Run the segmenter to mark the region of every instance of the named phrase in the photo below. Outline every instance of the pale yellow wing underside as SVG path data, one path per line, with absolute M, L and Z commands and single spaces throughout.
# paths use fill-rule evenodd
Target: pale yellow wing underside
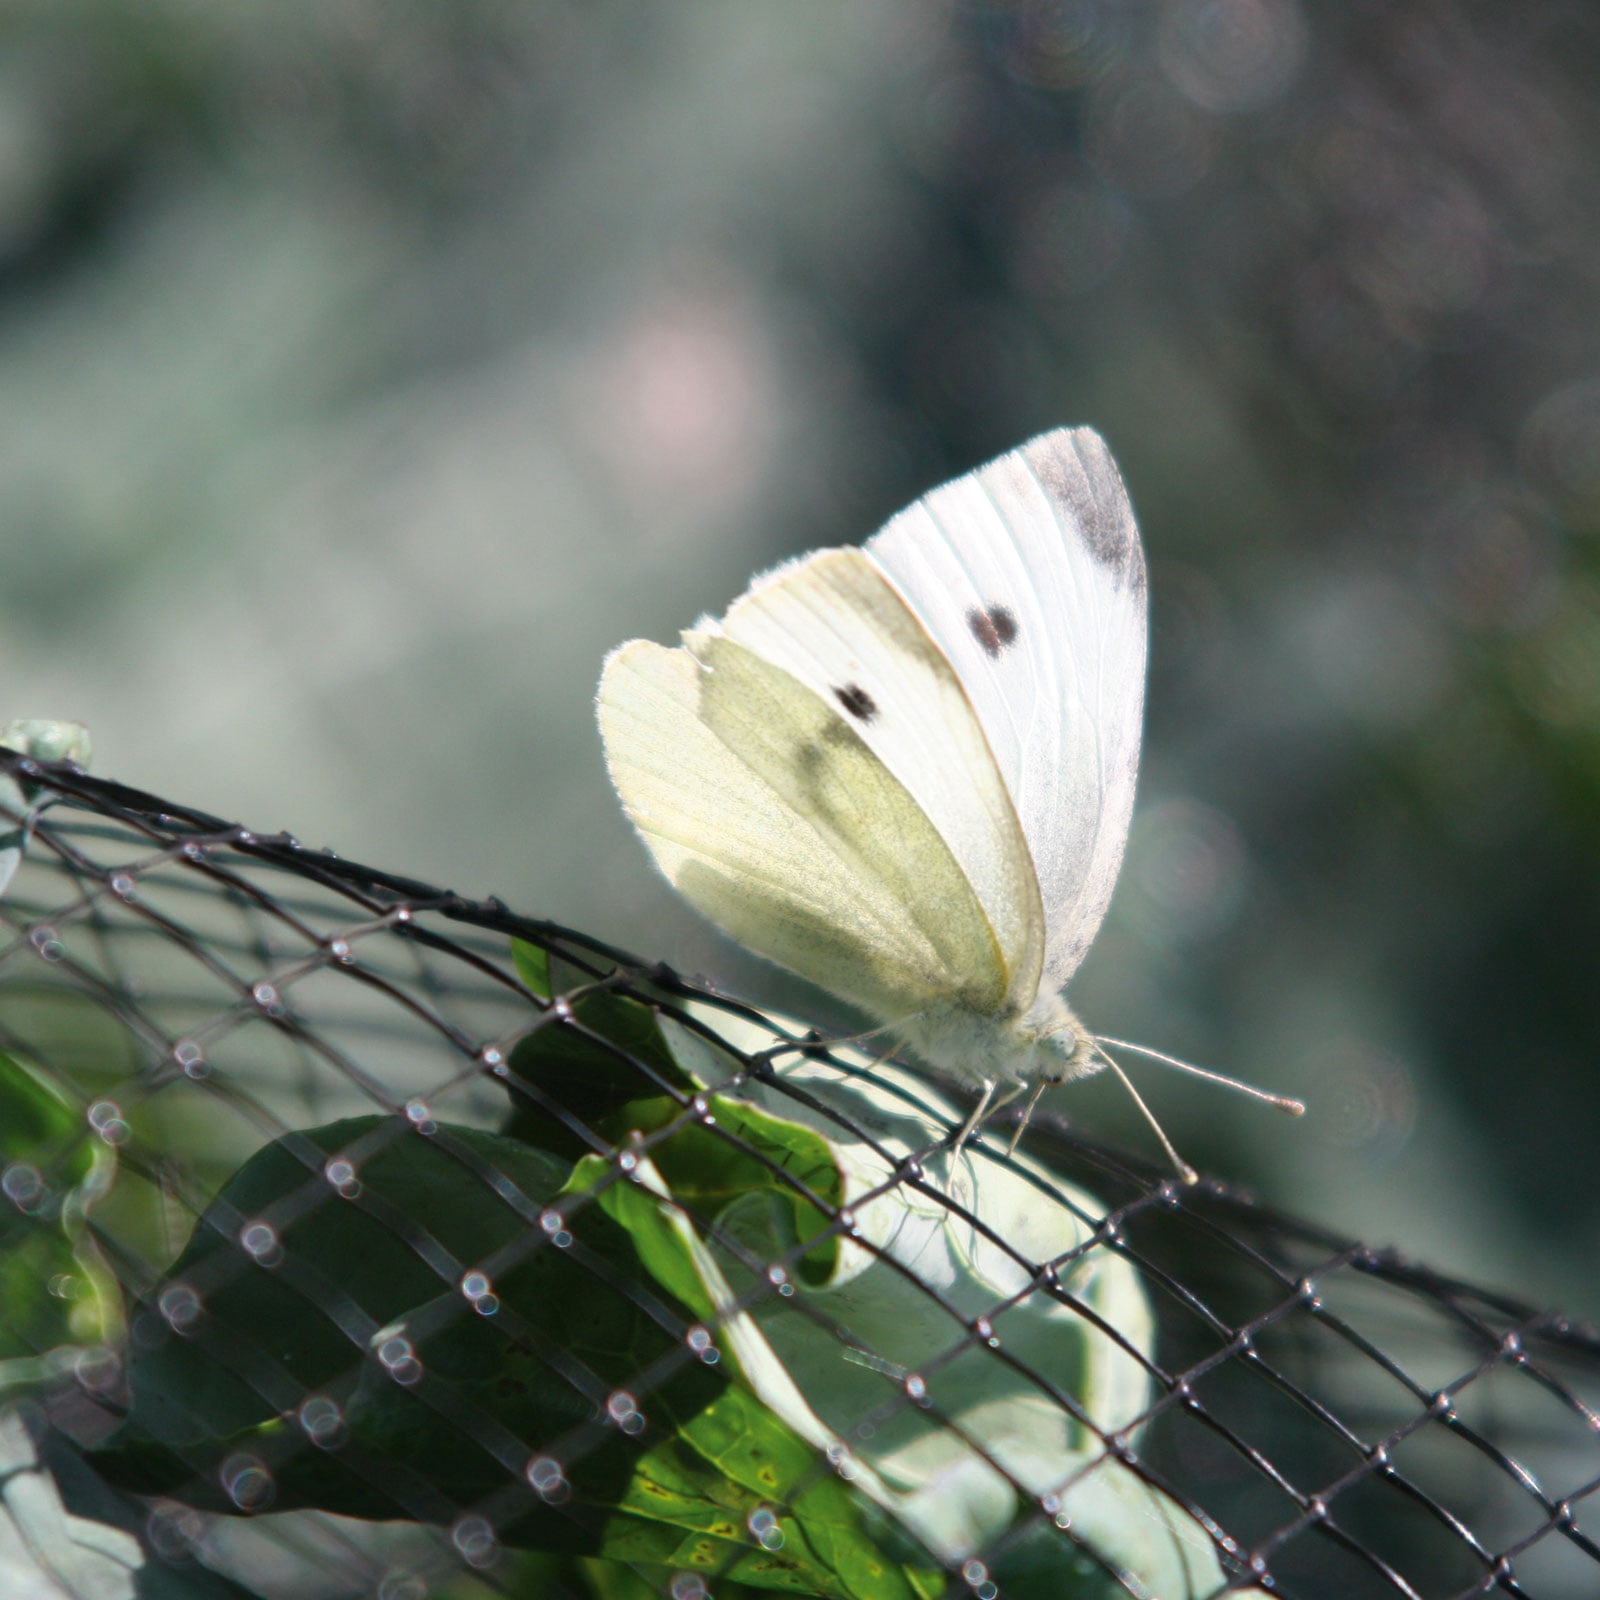
M 789 673 L 836 710 L 906 791 L 950 851 L 983 908 L 1008 972 L 1008 1003 L 1024 1012 L 1037 995 L 1045 945 L 1043 911 L 1037 880 L 1018 816 L 983 729 L 949 659 L 880 568 L 858 548 L 826 549 L 756 580 L 725 616 L 718 631 Z
M 823 553 L 760 582 L 730 612 L 730 625 L 760 641 L 762 653 L 716 631 L 688 634 L 681 650 L 635 640 L 610 655 L 599 688 L 599 719 L 613 784 L 664 874 L 696 907 L 738 940 L 890 1023 L 950 1002 L 985 1015 L 998 1015 L 1038 978 L 1042 933 L 1037 891 L 1014 815 L 999 812 L 1012 831 L 987 877 L 988 909 L 948 838 L 994 824 L 957 813 L 963 792 L 974 808 L 992 806 L 991 784 L 1005 794 L 975 718 L 947 663 L 890 586 L 863 560 L 857 573 L 830 560 L 841 552 Z M 945 763 L 949 792 L 932 805 L 911 791 L 859 729 L 873 726 L 769 658 L 775 651 L 803 670 L 808 656 L 819 672 L 837 648 L 840 667 L 858 669 L 833 688 L 865 690 L 884 726 L 914 704 L 930 744 L 925 760 Z M 837 630 L 831 644 L 810 631 L 818 625 Z

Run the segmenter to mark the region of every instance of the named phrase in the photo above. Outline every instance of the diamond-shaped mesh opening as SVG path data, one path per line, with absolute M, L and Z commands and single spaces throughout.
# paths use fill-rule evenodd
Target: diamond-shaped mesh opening
M 17 1482 L 50 1485 L 58 1546 L 88 1537 L 185 1593 L 216 1593 L 214 1573 L 259 1594 L 745 1595 L 1206 1595 L 1251 1587 L 1292 1596 L 1588 1596 L 1600 1591 L 1600 1336 L 1565 1320 L 1278 1216 L 1215 1180 L 1189 1188 L 1095 1143 L 1037 1129 L 1008 1160 L 1003 1129 L 952 1161 L 959 1114 L 936 1084 L 804 1037 L 562 930 L 0 751 L 0 774 L 24 784 L 0 824 L 24 852 L 0 899 L 0 1045 L 5 1067 L 1 1446 Z

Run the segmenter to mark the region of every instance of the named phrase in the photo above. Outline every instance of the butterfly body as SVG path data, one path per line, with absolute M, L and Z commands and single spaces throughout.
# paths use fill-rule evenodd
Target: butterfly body
M 1015 1090 L 1065 1082 L 1095 1072 L 1105 1064 L 1094 1052 L 1093 1038 L 1059 994 L 1041 995 L 1027 1013 L 990 1015 L 951 1003 L 937 1003 L 893 1026 L 893 1030 L 924 1062 L 946 1075 L 975 1087 Z
M 1136 528 L 1119 475 L 1099 436 L 1082 428 L 1049 433 L 915 502 L 862 547 L 820 550 L 759 577 L 720 620 L 702 619 L 676 649 L 633 640 L 607 658 L 597 705 L 610 773 L 626 809 L 665 876 L 727 933 L 864 1010 L 932 1068 L 1000 1098 L 1096 1070 L 1095 1043 L 1061 997 L 1110 901 L 1131 812 L 1142 719 L 1145 653 L 1145 573 Z

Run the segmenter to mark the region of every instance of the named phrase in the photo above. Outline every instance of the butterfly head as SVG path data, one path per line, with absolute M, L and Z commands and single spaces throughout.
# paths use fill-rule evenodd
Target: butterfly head
M 1041 995 L 1019 1024 L 1017 1030 L 1030 1058 L 1027 1069 L 1018 1075 L 1028 1082 L 1053 1084 L 1069 1081 L 1097 1071 L 1103 1064 L 1094 1037 L 1070 1009 L 1059 994 Z

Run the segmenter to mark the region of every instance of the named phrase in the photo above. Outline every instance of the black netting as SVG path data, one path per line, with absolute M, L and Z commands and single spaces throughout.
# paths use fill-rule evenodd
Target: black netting
M 0 750 L 24 800 L 0 817 L 16 871 L 0 895 L 0 1064 L 5 1076 L 1 1445 L 9 1455 L 1 1530 L 68 1594 L 467 1595 L 1184 1595 L 1252 1588 L 1293 1596 L 1591 1596 L 1600 1590 L 1600 1333 L 1276 1214 L 1215 1179 L 1191 1186 L 1045 1121 L 1007 1162 L 1003 1127 L 952 1163 L 950 1110 L 936 1085 L 812 1046 L 784 1027 L 566 931 Z

